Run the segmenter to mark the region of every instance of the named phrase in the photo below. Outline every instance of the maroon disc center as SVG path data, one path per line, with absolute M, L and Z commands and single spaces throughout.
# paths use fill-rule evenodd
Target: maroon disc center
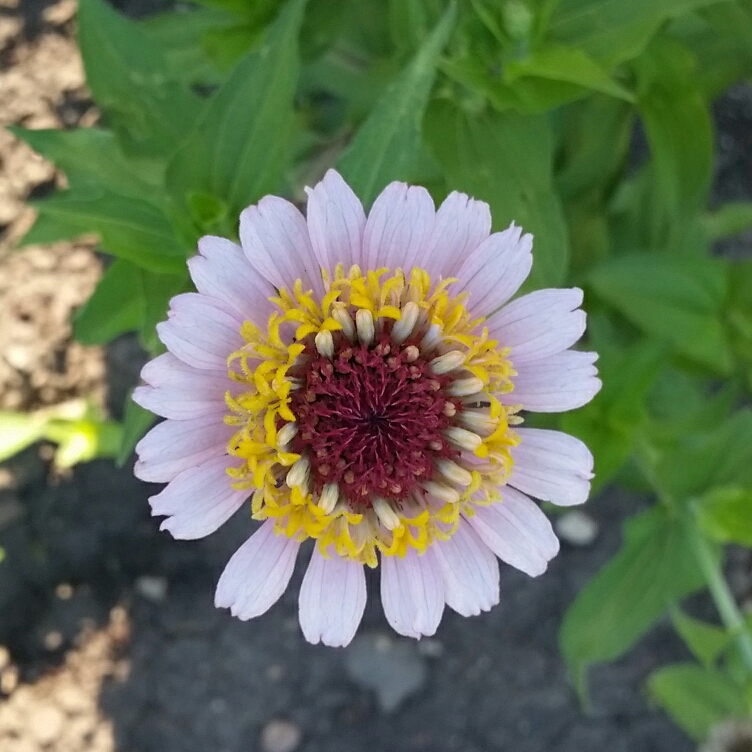
M 373 346 L 351 345 L 341 333 L 334 333 L 335 353 L 332 359 L 319 355 L 311 342 L 304 353 L 305 365 L 289 373 L 303 381 L 303 386 L 292 394 L 291 408 L 300 427 L 291 447 L 296 453 L 308 453 L 311 463 L 313 487 L 319 492 L 326 483 L 338 483 L 341 491 L 355 507 L 370 507 L 372 495 L 401 500 L 433 473 L 432 458 L 457 455 L 442 435 L 450 422 L 444 410 L 448 400 L 444 389 L 452 378 L 433 374 L 428 363 L 409 342 L 396 346 L 385 333 Z

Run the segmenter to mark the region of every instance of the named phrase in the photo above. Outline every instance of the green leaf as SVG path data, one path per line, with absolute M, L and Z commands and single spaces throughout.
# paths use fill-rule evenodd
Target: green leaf
M 622 549 L 583 589 L 565 615 L 560 635 L 561 648 L 580 692 L 585 693 L 585 668 L 589 663 L 612 660 L 627 651 L 665 612 L 669 604 L 702 587 L 704 581 L 679 520 L 670 516 L 664 507 L 655 507 L 628 520 L 625 526 L 625 540 Z
M 142 285 L 145 304 L 144 318 L 142 323 L 140 336 L 143 347 L 153 355 L 163 351 L 163 347 L 157 336 L 155 329 L 157 323 L 166 319 L 169 302 L 172 297 L 186 290 L 188 278 L 187 270 L 185 268 L 182 274 L 177 275 L 142 272 Z
M 664 21 L 717 1 L 712 0 L 634 0 L 559 0 L 552 13 L 547 28 L 547 36 L 554 40 L 580 48 L 609 68 L 631 59 L 639 55 Z
M 729 293 L 727 298 L 725 314 L 728 334 L 735 353 L 741 362 L 742 371 L 746 376 L 746 388 L 752 392 L 752 261 L 730 263 L 728 269 L 728 279 Z
M 673 719 L 685 732 L 698 741 L 705 739 L 713 725 L 729 717 L 745 715 L 746 711 L 742 689 L 721 672 L 692 664 L 675 664 L 659 670 L 652 674 L 648 681 L 648 687 L 652 697 Z
M 65 173 L 71 188 L 100 186 L 118 194 L 140 199 L 147 198 L 158 199 L 160 195 L 158 186 L 161 180 L 161 170 L 154 163 L 136 159 L 123 154 L 112 132 L 98 128 L 80 128 L 72 130 L 46 129 L 33 130 L 17 127 L 8 127 L 12 134 L 25 142 L 40 154 L 51 161 Z
M 490 112 L 471 118 L 464 112 L 446 101 L 437 101 L 429 107 L 424 124 L 425 138 L 435 157 L 444 169 L 449 186 L 490 203 L 495 230 L 506 228 L 513 220 L 535 236 L 534 261 L 530 285 L 536 287 L 556 286 L 562 283 L 566 273 L 569 252 L 567 229 L 561 205 L 553 189 L 552 169 L 553 155 L 553 138 L 548 118 L 541 116 L 521 116 L 511 112 L 503 113 Z
M 737 235 L 752 229 L 752 202 L 729 202 L 713 212 L 704 216 L 704 224 L 709 240 L 713 241 Z
M 368 206 L 387 183 L 393 180 L 409 178 L 416 165 L 420 151 L 420 127 L 436 72 L 439 57 L 450 36 L 455 20 L 456 12 L 455 5 L 451 4 L 440 22 L 427 38 L 412 61 L 387 89 L 338 162 L 338 169 L 364 203 Z
M 46 418 L 39 414 L 20 413 L 9 411 L 0 411 L 0 462 L 5 461 L 43 437 L 46 424 Z
M 724 330 L 721 314 L 726 288 L 725 267 L 721 261 L 708 259 L 687 260 L 656 255 L 636 254 L 607 260 L 592 271 L 588 278 L 590 284 L 600 297 L 649 334 L 659 337 L 674 345 L 679 352 L 721 374 L 729 374 L 733 366 L 732 355 Z
M 676 499 L 686 499 L 698 496 L 717 486 L 752 486 L 752 410 L 743 409 L 738 411 L 714 430 L 684 435 L 668 446 L 656 448 L 655 473 L 664 491 Z
M 731 635 L 721 627 L 707 623 L 689 616 L 680 609 L 676 608 L 671 611 L 672 620 L 675 628 L 695 657 L 703 663 L 708 669 L 728 646 L 731 641 Z
M 620 176 L 628 158 L 634 124 L 634 110 L 622 101 L 601 97 L 590 97 L 585 100 L 571 105 L 562 111 L 559 126 L 560 149 L 557 155 L 557 168 L 555 177 L 557 189 L 565 196 L 572 197 L 597 189 L 603 193 L 610 190 L 616 178 Z
M 105 344 L 121 334 L 139 329 L 145 314 L 145 302 L 140 268 L 127 261 L 118 258 L 109 266 L 93 293 L 82 308 L 77 311 L 73 318 L 73 336 L 84 345 L 100 345 Z
M 580 49 L 566 47 L 555 45 L 548 45 L 532 52 L 529 56 L 508 62 L 504 69 L 505 82 L 512 85 L 525 77 L 540 78 L 577 85 L 587 90 L 599 92 L 631 103 L 636 100 L 632 93 L 609 76 L 596 62 Z
M 158 44 L 135 22 L 118 13 L 104 0 L 82 0 L 79 5 L 78 15 L 79 43 L 86 73 L 87 84 L 97 103 L 108 115 L 127 145 L 137 152 L 163 154 L 172 150 L 188 131 L 200 108 L 200 100 L 179 82 L 175 80 Z
M 698 521 L 700 526 L 708 536 L 722 543 L 734 543 L 752 548 L 752 488 L 746 488 L 739 486 L 727 486 L 713 489 L 705 494 L 698 500 L 697 507 Z
M 179 205 L 183 206 L 191 192 L 198 192 L 217 197 L 229 205 L 231 215 L 237 216 L 242 209 L 265 194 L 278 188 L 289 158 L 289 137 L 293 123 L 293 102 L 298 76 L 298 34 L 302 19 L 305 0 L 293 0 L 285 6 L 260 47 L 244 57 L 233 70 L 227 81 L 211 99 L 204 114 L 167 168 L 167 185 Z
M 126 402 L 121 441 L 116 457 L 116 466 L 123 467 L 132 454 L 136 445 L 140 439 L 156 421 L 157 417 L 134 402 L 129 395 Z
M 661 342 L 646 340 L 622 349 L 594 340 L 593 347 L 600 355 L 598 365 L 603 387 L 590 404 L 579 410 L 562 415 L 560 425 L 563 430 L 580 438 L 592 449 L 595 461 L 593 491 L 602 488 L 622 467 L 632 452 L 638 430 L 645 420 L 645 397 L 663 368 L 666 360 L 666 347 Z
M 709 109 L 695 77 L 695 60 L 691 52 L 678 42 L 661 38 L 653 43 L 636 63 L 638 94 L 638 109 L 644 125 L 652 157 L 651 168 L 655 184 L 655 200 L 660 203 L 656 221 L 667 224 L 669 235 L 678 231 L 671 225 L 678 225 L 681 238 L 681 225 L 703 208 L 706 202 L 712 176 L 713 138 Z
M 65 191 L 52 197 L 32 204 L 40 214 L 54 220 L 58 220 L 71 229 L 76 228 L 75 236 L 93 232 L 100 236 L 103 248 L 107 252 L 150 270 L 161 272 L 180 272 L 185 266 L 187 248 L 175 235 L 172 227 L 163 213 L 159 209 L 143 200 L 119 195 L 103 190 Z
M 169 11 L 148 17 L 141 22 L 142 27 L 162 49 L 165 59 L 174 77 L 191 84 L 200 83 L 204 85 L 219 84 L 223 78 L 203 47 L 203 41 L 207 33 L 229 28 L 238 23 L 238 15 L 218 8 L 194 8 L 187 11 Z

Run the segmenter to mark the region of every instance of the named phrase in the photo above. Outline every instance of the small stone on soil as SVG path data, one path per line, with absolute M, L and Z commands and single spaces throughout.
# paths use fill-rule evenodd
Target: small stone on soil
M 264 752 L 292 752 L 297 749 L 302 740 L 302 731 L 296 724 L 290 721 L 278 719 L 269 721 L 263 728 L 261 734 L 261 747 Z
M 368 689 L 375 691 L 380 708 L 385 713 L 393 713 L 411 695 L 422 689 L 427 682 L 428 672 L 425 660 L 419 653 L 416 642 L 399 639 L 395 639 L 387 635 L 378 633 L 367 633 L 357 636 L 351 645 L 347 648 L 345 665 L 350 678 L 357 684 Z
M 564 513 L 555 519 L 554 524 L 555 529 L 560 538 L 567 543 L 573 546 L 580 547 L 585 547 L 591 545 L 597 537 L 599 530 L 598 523 L 588 515 L 583 512 L 576 510 Z

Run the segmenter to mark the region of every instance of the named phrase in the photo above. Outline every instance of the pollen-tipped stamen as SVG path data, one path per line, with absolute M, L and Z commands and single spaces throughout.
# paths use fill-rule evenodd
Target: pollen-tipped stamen
M 334 355 L 334 343 L 331 331 L 327 330 L 322 330 L 316 334 L 314 341 L 317 351 L 324 357 L 331 359 Z
M 464 365 L 466 357 L 464 353 L 454 350 L 437 357 L 430 361 L 430 366 L 433 373 L 439 375 L 447 374 L 459 368 Z
M 459 448 L 470 451 L 474 451 L 480 447 L 482 443 L 481 437 L 477 434 L 457 426 L 450 426 L 443 432 L 446 439 Z
M 370 346 L 373 342 L 375 334 L 375 329 L 373 316 L 370 310 L 366 309 L 359 309 L 356 314 L 356 327 L 359 341 L 366 346 Z
M 454 380 L 447 390 L 447 393 L 452 396 L 463 397 L 474 394 L 482 390 L 484 386 L 484 381 L 480 378 L 475 376 Z
M 457 503 L 460 499 L 460 493 L 454 488 L 444 483 L 432 481 L 427 481 L 422 484 L 424 490 L 433 496 L 442 501 L 450 503 Z
M 469 486 L 472 481 L 472 476 L 470 472 L 453 461 L 445 458 L 440 458 L 434 461 L 437 469 L 445 478 L 458 485 L 465 487 Z
M 394 325 L 391 332 L 391 339 L 396 344 L 401 344 L 410 336 L 414 329 L 418 319 L 420 311 L 418 305 L 414 302 L 410 301 L 402 308 L 401 317 Z
M 373 509 L 381 523 L 389 530 L 396 530 L 400 525 L 400 519 L 396 512 L 388 501 L 381 497 L 375 496 L 372 500 Z
M 339 486 L 335 483 L 324 484 L 318 500 L 318 505 L 326 514 L 330 514 L 333 512 L 339 498 Z

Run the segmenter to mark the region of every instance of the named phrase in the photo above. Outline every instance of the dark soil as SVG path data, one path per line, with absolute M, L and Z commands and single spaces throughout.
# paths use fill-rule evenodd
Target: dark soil
M 36 445 L 0 468 L 0 544 L 6 555 L 0 566 L 0 645 L 0 729 L 1 752 L 319 752 L 505 752 L 689 752 L 694 746 L 664 715 L 649 706 L 642 690 L 645 679 L 654 668 L 687 656 L 668 624 L 657 626 L 624 660 L 591 670 L 592 710 L 584 713 L 568 681 L 556 641 L 562 615 L 578 591 L 619 547 L 621 522 L 645 505 L 639 498 L 609 490 L 586 506 L 601 530 L 592 547 L 564 547 L 546 575 L 534 580 L 503 566 L 501 604 L 490 613 L 470 620 L 447 612 L 435 638 L 418 642 L 391 637 L 378 600 L 378 575 L 370 573 L 370 599 L 359 639 L 344 652 L 306 644 L 297 626 L 296 603 L 302 565 L 283 599 L 265 616 L 245 624 L 212 607 L 213 589 L 223 566 L 252 528 L 244 510 L 208 540 L 179 543 L 158 532 L 158 522 L 149 517 L 146 499 L 153 489 L 133 478 L 130 465 L 117 471 L 110 462 L 92 462 L 63 477 L 51 470 L 48 447 Z M 0 405 L 31 408 L 94 392 L 117 415 L 144 359 L 133 339 L 123 338 L 106 351 L 77 349 L 69 337 L 68 314 L 85 299 L 99 272 L 99 262 L 89 246 L 77 243 L 78 263 L 66 262 L 75 246 L 61 244 L 0 259 L 0 302 L 7 342 L 28 351 L 26 371 L 0 357 Z M 0 2 L 0 53 L 7 68 L 0 89 L 0 118 L 37 127 L 70 126 L 65 101 L 87 102 L 72 37 L 72 2 Z M 715 106 L 719 129 L 717 196 L 721 200 L 751 198 L 752 95 L 749 88 L 738 87 Z M 7 249 L 29 223 L 20 203 L 38 186 L 56 179 L 52 170 L 9 137 L 0 143 L 0 195 L 13 204 L 1 218 L 0 252 Z M 88 105 L 76 107 L 77 117 L 96 118 Z M 34 372 L 41 381 L 36 387 L 22 374 Z M 366 681 L 357 665 L 374 666 Z M 55 68 L 49 61 L 64 54 L 66 63 Z M 53 304 L 43 304 L 52 280 Z M 749 562 L 739 560 L 734 571 L 742 572 Z M 48 358 L 55 347 L 67 357 Z

